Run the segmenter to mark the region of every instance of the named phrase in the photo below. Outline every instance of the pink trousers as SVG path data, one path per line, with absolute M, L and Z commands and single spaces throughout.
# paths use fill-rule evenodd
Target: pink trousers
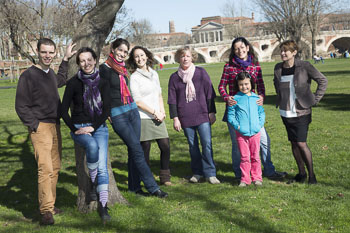
M 241 135 L 237 130 L 236 132 L 236 137 L 239 148 L 241 155 L 240 170 L 241 168 L 241 181 L 247 184 L 251 184 L 251 181 L 262 181 L 262 176 L 261 163 L 259 154 L 260 150 L 260 132 L 252 136 L 245 136 Z

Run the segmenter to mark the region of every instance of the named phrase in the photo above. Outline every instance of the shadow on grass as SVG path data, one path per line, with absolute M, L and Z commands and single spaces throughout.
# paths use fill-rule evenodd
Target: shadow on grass
M 6 169 L 14 169 L 15 163 L 23 163 L 17 166 L 20 168 L 14 172 L 16 173 L 10 178 L 5 186 L 0 186 L 0 205 L 5 206 L 8 208 L 13 209 L 22 213 L 24 217 L 33 221 L 37 221 L 39 216 L 38 202 L 37 189 L 38 191 L 37 176 L 37 165 L 34 156 L 31 151 L 30 146 L 31 144 L 28 133 L 24 141 L 20 142 L 16 142 L 15 137 L 19 135 L 11 133 L 7 126 L 3 126 L 3 133 L 7 133 L 7 145 L 11 148 L 15 148 L 14 150 L 10 149 L 5 151 L 1 151 L 0 156 L 3 165 L 7 164 Z M 63 196 L 69 199 L 75 200 L 74 196 L 69 192 L 62 188 L 57 188 L 57 196 Z M 71 206 L 74 201 L 72 203 L 68 202 L 61 203 L 62 206 Z M 68 179 L 63 175 L 63 180 Z M 23 135 L 23 132 L 19 133 Z
M 350 111 L 350 94 L 325 94 L 325 95 L 320 102 L 316 107 L 321 107 L 329 110 L 338 111 Z M 271 105 L 275 106 L 276 102 L 276 95 L 269 95 L 271 96 L 266 96 L 264 102 L 265 105 Z

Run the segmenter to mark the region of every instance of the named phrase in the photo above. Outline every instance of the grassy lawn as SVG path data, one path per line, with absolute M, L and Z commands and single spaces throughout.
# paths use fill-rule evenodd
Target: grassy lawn
M 218 96 L 217 101 L 217 121 L 213 126 L 213 138 L 214 158 L 217 165 L 217 175 L 223 184 L 211 185 L 207 183 L 193 184 L 188 183 L 187 179 L 191 174 L 188 146 L 183 132 L 177 133 L 172 129 L 172 121 L 167 117 L 167 126 L 171 142 L 171 166 L 173 186 L 162 188 L 170 194 L 166 200 L 138 197 L 127 191 L 127 152 L 126 147 L 110 127 L 110 151 L 113 168 L 118 186 L 131 205 L 116 205 L 111 207 L 112 221 L 103 227 L 97 213 L 81 214 L 76 209 L 77 188 L 73 142 L 69 135 L 69 131 L 62 121 L 63 153 L 62 168 L 57 189 L 57 206 L 65 211 L 63 215 L 55 217 L 56 225 L 49 227 L 39 227 L 37 220 L 37 191 L 36 164 L 34 160 L 32 148 L 25 129 L 14 111 L 15 89 L 0 89 L 0 232 L 152 232 L 156 233 L 169 232 L 326 232 L 350 232 L 350 182 L 349 175 L 350 165 L 348 161 L 350 153 L 350 59 L 326 60 L 325 64 L 316 64 L 317 68 L 327 76 L 329 83 L 327 93 L 319 105 L 313 109 L 313 120 L 309 132 L 308 143 L 313 154 L 315 171 L 319 184 L 311 186 L 304 184 L 287 185 L 285 181 L 272 181 L 264 178 L 262 187 L 239 188 L 235 182 L 231 164 L 231 148 L 230 137 L 225 123 L 221 121 L 225 105 Z M 277 170 L 289 172 L 291 178 L 297 171 L 285 130 L 275 105 L 275 95 L 272 81 L 274 63 L 262 63 L 263 72 L 267 93 L 264 107 L 266 112 L 266 129 L 271 138 L 271 146 L 272 160 Z M 205 65 L 216 90 L 223 70 L 223 63 Z M 167 100 L 167 83 L 170 75 L 177 68 L 165 66 L 159 73 L 165 101 Z M 154 142 L 151 151 L 151 166 L 158 182 L 159 166 L 159 150 Z

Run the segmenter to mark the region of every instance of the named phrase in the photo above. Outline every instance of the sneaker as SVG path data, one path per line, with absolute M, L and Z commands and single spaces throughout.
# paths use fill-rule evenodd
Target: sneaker
M 282 172 L 276 171 L 272 174 L 267 176 L 265 175 L 266 178 L 274 180 L 275 179 L 281 179 L 285 178 L 288 174 L 287 172 Z
M 159 189 L 153 193 L 152 192 L 152 196 L 155 196 L 159 198 L 164 198 L 168 197 L 168 193 L 165 192 L 160 189 Z
M 262 181 L 256 180 L 258 181 L 253 181 L 253 184 L 257 186 L 262 186 Z
M 214 176 L 207 178 L 207 181 L 211 184 L 220 184 L 220 181 Z
M 52 225 L 54 224 L 54 220 L 53 216 L 51 212 L 48 211 L 43 214 L 41 214 L 40 225 Z
M 198 183 L 199 181 L 202 177 L 201 175 L 193 175 L 189 180 L 189 182 L 194 183 Z
M 240 182 L 239 187 L 244 187 L 248 186 L 246 183 L 242 182 Z
M 98 204 L 98 211 L 99 215 L 104 223 L 111 220 L 111 217 L 108 212 L 109 208 L 108 209 L 107 204 L 104 208 L 101 203 L 100 201 Z

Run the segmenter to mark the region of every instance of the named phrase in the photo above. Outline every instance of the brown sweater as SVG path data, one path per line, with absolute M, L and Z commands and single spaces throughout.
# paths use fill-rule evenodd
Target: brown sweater
M 16 97 L 15 108 L 18 115 L 24 125 L 28 126 L 30 130 L 35 132 L 40 122 L 53 123 L 59 123 L 60 113 L 60 97 L 57 88 L 65 85 L 67 79 L 68 67 L 68 62 L 64 61 L 63 60 L 56 75 L 51 68 L 48 73 L 33 65 L 21 74 L 16 91 Z

